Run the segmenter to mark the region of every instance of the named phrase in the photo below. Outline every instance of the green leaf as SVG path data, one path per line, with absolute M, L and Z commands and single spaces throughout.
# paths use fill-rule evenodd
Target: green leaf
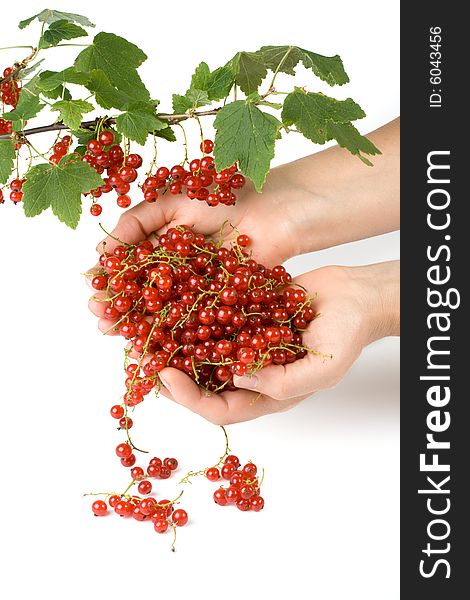
M 126 137 L 137 142 L 139 145 L 144 145 L 150 132 L 157 130 L 163 129 L 168 125 L 160 120 L 156 116 L 154 107 L 151 104 L 137 103 L 130 106 L 128 110 L 120 115 L 116 119 L 116 129 Z
M 44 32 L 39 42 L 39 48 L 43 49 L 56 46 L 63 40 L 68 40 L 86 36 L 88 35 L 87 31 L 77 25 L 66 20 L 59 20 L 52 23 L 47 31 Z
M 10 176 L 14 166 L 14 160 L 16 156 L 15 148 L 13 140 L 9 139 L 0 139 L 0 183 L 6 183 Z
M 50 99 L 55 99 L 60 98 L 64 100 L 71 100 L 72 98 L 70 91 L 62 85 L 59 85 L 58 87 L 52 90 L 44 91 L 43 89 L 42 94 L 43 96 Z
M 369 155 L 377 155 L 382 153 L 367 137 L 361 135 L 357 129 L 350 123 L 334 123 L 330 122 L 328 125 L 328 140 L 335 139 L 340 146 L 350 151 L 353 155 L 357 156 L 368 166 L 372 166 L 372 163 L 365 157 L 361 153 Z
M 18 103 L 15 109 L 3 115 L 3 118 L 9 121 L 14 121 L 30 119 L 36 116 L 45 105 L 39 101 L 37 83 L 40 78 L 36 75 L 22 88 L 18 102 Z
M 218 100 L 227 96 L 233 84 L 234 78 L 231 70 L 227 67 L 222 67 L 211 73 L 209 67 L 205 62 L 201 62 L 196 69 L 191 79 L 191 84 L 185 95 L 173 94 L 173 109 L 176 114 L 181 114 L 199 107 L 209 105 L 211 101 Z
M 293 125 L 307 138 L 319 144 L 335 139 L 339 145 L 347 149 L 367 164 L 372 164 L 361 153 L 372 155 L 381 153 L 368 139 L 361 135 L 350 122 L 362 118 L 366 115 L 361 107 L 350 98 L 341 101 L 316 93 L 308 93 L 297 87 L 294 92 L 286 96 L 282 113 L 282 119 L 285 126 Z
M 343 101 L 337 100 L 319 93 L 307 93 L 300 88 L 296 89 L 285 97 L 282 115 L 282 121 L 286 126 L 293 125 L 306 137 L 316 143 L 323 144 L 328 140 L 328 133 L 327 126 L 329 122 L 338 123 L 345 123 L 365 117 L 365 114 L 359 105 L 349 98 Z
M 226 66 L 230 69 L 233 75 L 235 82 L 246 95 L 250 94 L 257 91 L 260 85 L 267 74 L 267 69 L 264 63 L 260 58 L 257 53 L 251 52 L 238 52 Z
M 349 82 L 349 77 L 345 71 L 341 58 L 337 55 L 330 57 L 325 56 L 308 51 L 296 46 L 262 46 L 255 54 L 262 63 L 273 72 L 277 70 L 292 75 L 295 73 L 294 68 L 300 61 L 307 68 L 312 70 L 315 75 L 330 85 L 342 85 Z
M 217 114 L 214 124 L 216 131 L 214 152 L 217 171 L 226 169 L 238 161 L 240 170 L 253 181 L 258 192 L 262 190 L 274 153 L 274 146 L 281 123 L 273 116 L 263 112 L 251 103 L 243 101 L 236 101 L 225 106 Z
M 95 69 L 103 71 L 113 86 L 128 97 L 132 101 L 150 101 L 150 95 L 136 69 L 148 58 L 142 50 L 122 37 L 109 33 L 101 32 L 95 36 L 92 44 L 78 55 L 75 61 L 75 68 L 81 72 L 89 73 Z
M 79 128 L 83 119 L 83 115 L 94 110 L 94 106 L 88 102 L 83 100 L 60 100 L 52 105 L 51 110 L 56 111 L 60 111 L 60 120 L 72 130 Z
M 77 227 L 81 213 L 81 193 L 87 193 L 103 184 L 102 180 L 98 173 L 78 156 L 74 155 L 65 155 L 58 165 L 43 163 L 31 167 L 25 175 L 26 181 L 23 186 L 23 204 L 26 216 L 31 217 L 39 214 L 50 206 L 54 214 L 63 222 L 73 229 Z
M 186 113 L 192 106 L 191 101 L 185 96 L 177 94 L 172 94 L 172 106 L 174 113 L 179 114 Z
M 42 91 L 49 91 L 54 90 L 59 86 L 65 83 L 69 83 L 81 85 L 86 85 L 89 81 L 90 75 L 76 71 L 74 67 L 70 67 L 60 72 L 48 71 L 44 71 L 39 74 L 39 79 L 36 86 Z
M 203 88 L 207 93 L 209 100 L 214 101 L 222 99 L 228 96 L 233 85 L 234 79 L 232 71 L 226 66 L 217 69 L 211 73 L 207 82 L 207 87 Z
M 88 90 L 94 93 L 96 101 L 101 107 L 106 109 L 115 108 L 123 110 L 132 102 L 132 98 L 112 85 L 108 77 L 102 70 L 95 69 L 90 72 L 90 80 L 86 85 Z
M 29 18 L 22 21 L 18 25 L 20 29 L 23 29 L 36 19 L 47 24 L 51 24 L 57 21 L 64 20 L 88 27 L 96 27 L 87 17 L 77 14 L 58 11 L 49 9 L 46 9 Z
M 168 141 L 173 142 L 177 139 L 173 129 L 169 126 L 166 126 L 166 127 L 160 130 L 154 132 L 154 133 L 157 137 L 162 138 Z
M 208 66 L 205 62 L 201 62 L 196 69 L 192 77 L 191 82 L 190 89 L 206 90 L 208 83 L 210 75 L 210 70 Z

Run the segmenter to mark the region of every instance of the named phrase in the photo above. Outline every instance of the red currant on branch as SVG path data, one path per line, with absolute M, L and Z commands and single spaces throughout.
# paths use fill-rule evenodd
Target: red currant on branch
M 299 62 L 330 86 L 346 84 L 349 80 L 339 56 L 323 56 L 295 46 L 264 46 L 254 52 L 239 52 L 223 66 L 212 71 L 204 61 L 197 65 L 185 94 L 172 94 L 172 110 L 157 111 L 158 104 L 140 77 L 138 68 L 148 58 L 141 49 L 124 38 L 111 33 L 98 32 L 88 44 L 71 44 L 83 46 L 71 66 L 60 71 L 39 68 L 39 63 L 27 68 L 34 57 L 50 48 L 61 46 L 63 41 L 87 36 L 92 23 L 84 16 L 46 9 L 19 24 L 23 28 L 38 20 L 41 24 L 40 37 L 30 56 L 6 69 L 0 85 L 4 106 L 12 106 L 0 116 L 0 183 L 7 183 L 11 177 L 24 180 L 21 198 L 13 191 L 12 201 L 23 205 L 26 216 L 33 217 L 53 205 L 56 216 L 74 229 L 79 223 L 84 195 L 92 198 L 90 213 L 96 217 L 102 213 L 102 197 L 114 189 L 117 193 L 116 205 L 126 210 L 133 201 L 132 185 L 141 188 L 147 202 L 165 201 L 165 194 L 184 194 L 191 200 L 201 200 L 212 206 L 235 203 L 238 189 L 250 178 L 257 191 L 261 191 L 275 153 L 275 145 L 282 134 L 297 130 L 313 142 L 323 144 L 334 138 L 367 164 L 371 164 L 367 157 L 379 153 L 378 149 L 355 129 L 352 122 L 366 115 L 352 99 L 339 100 L 317 92 L 309 92 L 304 85 L 282 93 L 275 89 L 276 77 L 281 73 L 292 75 Z M 144 181 L 138 182 L 142 156 L 130 150 L 130 142 L 144 146 L 149 137 L 176 141 L 175 124 L 181 125 L 184 139 L 184 159 L 180 165 L 158 166 L 152 161 Z M 64 153 L 60 152 L 63 140 L 57 139 L 59 150 L 38 151 L 29 141 L 33 135 L 68 129 L 71 140 Z M 202 157 L 191 160 L 182 122 L 195 119 L 200 130 Z M 58 113 L 57 121 L 48 125 L 31 123 L 46 108 Z M 215 140 L 205 140 L 201 119 L 214 116 Z M 83 118 L 89 111 L 106 109 L 108 115 L 90 121 Z M 73 98 L 69 85 L 83 89 L 87 100 Z M 273 94 L 284 98 L 282 103 L 269 101 Z M 109 140 L 99 138 L 105 132 Z M 36 75 L 28 79 L 35 67 Z

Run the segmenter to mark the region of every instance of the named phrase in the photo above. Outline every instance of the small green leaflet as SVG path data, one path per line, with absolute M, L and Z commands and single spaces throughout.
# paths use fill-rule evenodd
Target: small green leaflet
M 19 121 L 33 118 L 41 111 L 44 106 L 45 105 L 39 101 L 37 84 L 39 79 L 38 75 L 35 75 L 22 89 L 16 108 L 10 112 L 4 113 L 3 118 L 9 121 Z
M 87 31 L 75 24 L 65 20 L 58 20 L 51 24 L 48 30 L 43 33 L 39 42 L 39 48 L 43 49 L 56 46 L 63 40 L 68 40 L 86 36 L 88 35 Z
M 214 124 L 216 131 L 214 153 L 217 171 L 226 169 L 238 161 L 240 170 L 254 182 L 256 190 L 260 192 L 265 181 L 274 153 L 274 146 L 281 124 L 275 117 L 260 110 L 251 103 L 242 100 L 228 104 L 218 112 Z
M 336 85 L 342 85 L 349 82 L 349 77 L 345 71 L 341 58 L 337 55 L 330 57 L 325 56 L 294 46 L 264 46 L 254 53 L 259 61 L 272 71 L 278 71 L 291 75 L 295 74 L 294 67 L 301 61 L 306 68 L 313 70 L 314 74 L 331 86 Z
M 185 95 L 173 94 L 173 109 L 175 113 L 180 114 L 208 104 L 213 101 L 225 98 L 229 93 L 234 81 L 232 71 L 227 67 L 220 67 L 211 73 L 209 67 L 205 62 L 201 62 L 196 69 L 192 77 L 190 86 Z
M 129 139 L 136 141 L 139 145 L 144 145 L 149 133 L 155 130 L 160 130 L 166 128 L 167 124 L 159 120 L 155 114 L 155 108 L 151 104 L 137 103 L 129 106 L 128 110 L 120 115 L 116 119 L 116 129 L 123 135 Z
M 13 140 L 9 139 L 0 139 L 0 183 L 6 183 L 9 178 L 14 166 L 14 161 L 16 154 Z
M 94 106 L 88 102 L 83 100 L 60 100 L 52 105 L 51 109 L 54 111 L 60 111 L 60 120 L 72 130 L 79 128 L 83 119 L 83 115 L 94 110 Z
M 60 72 L 48 71 L 49 70 L 44 71 L 39 74 L 39 79 L 36 86 L 42 91 L 49 91 L 54 90 L 59 86 L 65 83 L 69 83 L 81 85 L 86 85 L 91 77 L 88 74 L 77 72 L 74 67 L 70 67 Z
M 95 36 L 92 44 L 78 55 L 75 61 L 75 67 L 77 71 L 89 73 L 95 69 L 103 71 L 112 85 L 128 97 L 130 101 L 150 101 L 150 95 L 136 70 L 147 58 L 146 54 L 139 48 L 122 37 L 109 33 L 101 32 Z
M 233 85 L 234 81 L 233 75 L 229 67 L 223 66 L 212 72 L 207 82 L 207 87 L 203 89 L 208 93 L 209 100 L 216 101 L 227 97 Z
M 358 158 L 368 166 L 373 166 L 373 164 L 365 157 L 360 153 L 371 155 L 376 155 L 381 154 L 381 151 L 367 138 L 359 133 L 359 131 L 350 123 L 334 123 L 330 122 L 328 125 L 328 140 L 335 139 L 340 146 L 348 150 L 354 155 L 358 156 Z
M 81 195 L 102 185 L 103 181 L 98 173 L 77 155 L 65 155 L 58 165 L 43 163 L 31 167 L 25 175 L 26 181 L 23 186 L 23 204 L 26 216 L 30 217 L 38 215 L 50 206 L 54 214 L 63 222 L 73 229 L 77 227 L 82 210 Z
M 267 68 L 256 52 L 238 52 L 226 66 L 230 69 L 234 77 L 235 82 L 246 95 L 250 94 L 257 91 L 260 85 L 267 74 Z
M 360 155 L 361 151 L 367 154 L 375 154 L 379 153 L 378 149 L 368 140 L 359 134 L 350 122 L 365 117 L 365 113 L 358 104 L 349 98 L 342 101 L 317 93 L 308 93 L 297 87 L 295 91 L 286 96 L 282 113 L 283 124 L 287 126 L 293 125 L 306 137 L 315 143 L 322 144 L 332 139 L 336 139 L 341 146 L 346 148 L 359 157 L 365 162 L 371 164 Z
M 172 142 L 176 141 L 176 136 L 173 129 L 169 126 L 168 125 L 161 130 L 157 130 L 153 133 L 158 137 L 164 139 L 168 141 Z
M 74 23 L 88 27 L 96 27 L 87 17 L 77 14 L 58 11 L 49 9 L 46 9 L 31 17 L 20 22 L 18 28 L 23 29 L 36 19 L 47 24 L 51 24 L 57 21 L 65 20 Z
M 59 98 L 65 100 L 71 100 L 72 96 L 69 90 L 62 85 L 60 85 L 52 90 L 46 91 L 42 90 L 42 95 L 47 98 L 51 99 L 55 99 Z

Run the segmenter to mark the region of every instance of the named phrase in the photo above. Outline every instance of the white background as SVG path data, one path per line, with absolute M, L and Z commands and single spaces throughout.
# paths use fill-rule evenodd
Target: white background
M 80 274 L 95 262 L 94 246 L 101 236 L 96 221 L 86 211 L 78 230 L 72 233 L 48 213 L 30 220 L 8 201 L 0 209 L 0 236 L 3 257 L 0 300 L 3 491 L 1 497 L 2 587 L 8 600 L 42 596 L 57 599 L 156 597 L 257 598 L 305 597 L 326 600 L 396 600 L 398 596 L 399 441 L 398 428 L 398 339 L 388 339 L 369 347 L 336 389 L 316 395 L 292 411 L 229 427 L 232 449 L 244 459 L 251 458 L 267 469 L 263 493 L 267 507 L 259 515 L 215 506 L 210 498 L 215 485 L 201 479 L 187 489 L 181 505 L 190 513 L 191 525 L 179 531 L 178 552 L 169 552 L 170 537 L 157 535 L 150 524 L 115 517 L 93 518 L 84 491 L 122 490 L 128 481 L 113 452 L 121 438 L 107 412 L 121 392 L 122 341 L 100 336 L 86 306 L 89 290 Z M 264 44 L 294 44 L 323 54 L 341 54 L 352 83 L 329 93 L 358 100 L 369 116 L 358 125 L 364 133 L 398 116 L 399 2 L 337 0 L 319 5 L 293 0 L 278 9 L 274 3 L 126 3 L 81 1 L 58 3 L 54 8 L 87 14 L 100 29 L 124 35 L 144 49 L 150 58 L 140 72 L 155 98 L 162 100 L 162 110 L 170 108 L 170 92 L 184 92 L 196 63 L 204 59 L 215 69 L 239 50 L 253 50 Z M 136 413 L 136 441 L 161 456 L 177 456 L 185 470 L 212 464 L 224 447 L 220 430 L 166 399 L 149 399 Z M 293 275 L 329 263 L 360 264 L 398 257 L 398 233 L 293 259 L 289 266 Z M 16 22 L 43 8 L 40 3 L 23 0 L 3 14 L 2 45 L 31 43 L 36 37 L 36 25 L 19 34 Z M 313 151 L 310 143 L 297 137 L 278 144 L 276 163 L 292 160 Z M 52 69 L 67 65 L 77 49 L 51 50 Z M 155 483 L 158 497 L 175 495 L 177 479 Z M 160 155 L 165 162 L 180 159 L 175 146 L 163 142 Z M 296 83 L 328 91 L 301 68 Z M 120 211 L 105 205 L 102 222 L 111 229 Z M 26 51 L 1 52 L 2 68 Z

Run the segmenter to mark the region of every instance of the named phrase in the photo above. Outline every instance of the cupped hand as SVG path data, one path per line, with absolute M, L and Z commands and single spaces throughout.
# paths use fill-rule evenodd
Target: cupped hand
M 234 383 L 240 390 L 209 395 L 201 389 L 184 373 L 172 368 L 166 368 L 160 374 L 163 385 L 163 394 L 216 424 L 226 424 L 254 419 L 263 415 L 288 410 L 317 391 L 333 387 L 342 379 L 367 344 L 381 337 L 398 334 L 398 261 L 363 267 L 325 267 L 300 276 L 295 281 L 306 288 L 311 294 L 318 293 L 313 306 L 319 314 L 303 334 L 303 343 L 315 351 L 291 364 L 284 366 L 268 366 L 251 377 L 234 377 Z

